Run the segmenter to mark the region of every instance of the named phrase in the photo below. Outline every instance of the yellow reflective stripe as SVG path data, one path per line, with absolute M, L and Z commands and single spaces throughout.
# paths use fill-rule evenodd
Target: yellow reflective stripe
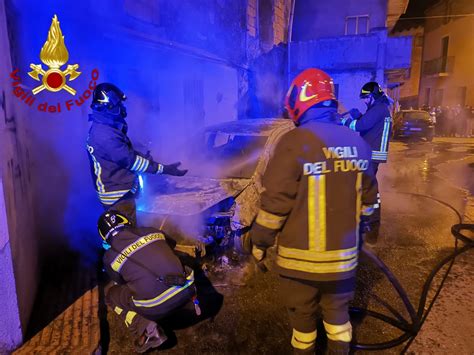
M 299 260 L 287 259 L 279 255 L 278 254 L 276 262 L 279 266 L 286 269 L 305 272 L 318 274 L 331 273 L 341 273 L 350 271 L 356 268 L 357 264 L 357 256 L 349 260 L 338 262 L 314 262 Z
M 326 175 L 312 175 L 308 177 L 308 242 L 309 250 L 324 251 L 326 250 Z M 316 208 L 316 200 L 317 202 L 317 211 Z
M 118 190 L 107 192 L 103 192 L 97 193 L 100 195 L 98 196 L 106 197 L 110 196 L 114 197 L 120 195 L 122 195 L 130 191 L 129 189 L 125 190 Z
M 360 91 L 364 94 L 370 94 L 371 92 L 372 91 L 368 91 L 363 89 Z
M 316 246 L 316 250 L 321 251 L 326 251 L 326 175 L 318 175 L 319 185 L 318 190 L 319 194 L 318 199 L 319 205 L 318 203 L 319 215 L 319 231 L 318 242 Z
M 303 350 L 308 349 L 314 345 L 316 340 L 317 335 L 317 331 L 316 330 L 312 332 L 306 333 L 298 331 L 295 329 L 293 329 L 293 333 L 291 343 L 294 348 Z
M 160 233 L 152 233 L 142 237 L 133 243 L 129 245 L 119 253 L 111 264 L 112 269 L 118 273 L 122 267 L 130 256 L 148 244 L 157 240 L 165 240 L 164 234 Z
M 297 249 L 290 248 L 279 245 L 278 248 L 278 255 L 283 257 L 308 261 L 320 262 L 333 261 L 342 261 L 356 257 L 358 254 L 357 247 L 352 247 L 352 248 L 336 250 L 324 251 L 305 250 Z
M 280 229 L 284 223 L 287 217 L 288 216 L 279 216 L 265 211 L 261 209 L 260 209 L 256 218 L 256 223 L 267 228 L 277 230 L 275 229 Z
M 127 311 L 125 322 L 125 323 L 128 328 L 131 324 L 134 318 L 137 314 L 136 312 L 130 311 L 128 313 Z
M 117 306 L 114 308 L 114 310 L 119 316 L 123 311 L 123 309 Z
M 358 174 L 357 172 L 356 187 L 355 185 L 356 191 L 356 246 L 360 245 L 359 244 L 359 231 L 360 219 L 362 204 L 361 198 L 362 188 L 362 174 L 360 171 Z
M 315 184 L 316 176 L 312 175 L 308 177 L 308 202 L 307 200 L 308 206 L 308 231 L 309 245 L 309 249 L 314 250 L 315 246 L 316 225 L 317 225 L 315 209 Z
M 347 322 L 341 325 L 335 325 L 327 323 L 324 320 L 323 322 L 328 338 L 331 340 L 335 341 L 350 342 L 352 339 L 352 327 L 350 322 Z
M 138 307 L 147 307 L 147 308 L 156 306 L 161 304 L 187 288 L 194 283 L 194 273 L 193 271 L 185 278 L 188 280 L 184 286 L 174 286 L 169 288 L 165 291 L 159 295 L 152 299 L 142 300 L 136 300 L 132 298 L 133 303 Z

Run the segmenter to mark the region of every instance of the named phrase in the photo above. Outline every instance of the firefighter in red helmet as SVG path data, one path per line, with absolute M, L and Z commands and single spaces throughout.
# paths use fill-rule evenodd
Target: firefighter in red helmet
M 296 353 L 315 353 L 318 303 L 321 308 L 324 325 L 328 338 L 328 349 L 330 353 L 348 353 L 352 330 L 348 312 L 348 303 L 353 298 L 359 249 L 359 223 L 361 214 L 371 212 L 363 207 L 374 204 L 376 197 L 368 194 L 372 176 L 370 163 L 371 149 L 358 134 L 343 126 L 338 125 L 337 104 L 332 78 L 323 71 L 316 69 L 306 69 L 294 79 L 287 93 L 285 104 L 287 111 L 297 127 L 284 135 L 278 143 L 263 178 L 264 191 L 261 195 L 260 210 L 250 232 L 253 256 L 259 263 L 265 258 L 267 248 L 273 245 L 278 232 L 276 269 L 280 276 L 280 291 L 287 308 L 293 332 L 291 343 Z

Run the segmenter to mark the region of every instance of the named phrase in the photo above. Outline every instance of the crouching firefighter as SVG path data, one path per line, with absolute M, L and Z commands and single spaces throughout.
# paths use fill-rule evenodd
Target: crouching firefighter
M 126 97 L 124 93 L 114 85 L 109 83 L 101 83 L 94 89 L 91 107 L 93 113 L 89 115 L 89 121 L 92 121 L 87 140 L 87 147 L 93 180 L 100 201 L 105 209 L 112 208 L 121 212 L 127 216 L 133 225 L 136 221 L 136 213 L 135 196 L 139 188 L 138 175 L 143 173 L 154 174 L 165 174 L 179 176 L 186 174 L 187 170 L 178 169 L 179 162 L 167 165 L 155 162 L 148 152 L 146 154 L 136 151 L 127 135 L 128 126 L 125 120 L 127 113 L 124 103 Z
M 287 309 L 293 331 L 291 343 L 296 353 L 314 353 L 317 334 L 317 313 L 320 308 L 328 340 L 328 351 L 333 354 L 345 354 L 349 352 L 352 330 L 348 310 L 348 303 L 353 297 L 355 285 L 355 273 L 358 262 L 359 244 L 359 223 L 363 205 L 374 204 L 375 196 L 369 196 L 369 186 L 373 177 L 370 169 L 371 149 L 360 136 L 346 127 L 338 125 L 337 104 L 332 79 L 323 71 L 310 68 L 301 73 L 293 80 L 286 97 L 285 107 L 297 127 L 284 135 L 278 143 L 263 178 L 264 191 L 261 195 L 261 205 L 256 220 L 249 233 L 252 243 L 252 254 L 258 263 L 265 258 L 267 248 L 273 245 L 278 231 L 276 270 L 280 274 L 279 285 L 281 295 Z
M 161 231 L 154 228 L 133 228 L 126 217 L 118 212 L 110 210 L 102 214 L 98 222 L 98 228 L 103 241 L 105 252 L 103 259 L 104 266 L 109 276 L 116 284 L 109 289 L 106 295 L 106 304 L 122 319 L 129 330 L 136 338 L 134 345 L 136 351 L 140 353 L 159 346 L 168 339 L 156 321 L 166 316 L 171 312 L 187 304 L 191 300 L 195 302 L 196 313 L 200 313 L 195 296 L 194 275 L 191 269 L 183 266 L 172 249 L 174 242 L 167 238 Z
M 392 126 L 392 119 L 389 107 L 391 103 L 388 97 L 377 82 L 367 82 L 361 89 L 359 96 L 364 102 L 367 108 L 366 114 L 362 114 L 358 109 L 354 109 L 350 110 L 351 117 L 343 118 L 341 123 L 347 126 L 351 129 L 360 133 L 361 137 L 371 146 L 372 152 L 371 158 L 373 166 L 375 178 L 371 187 L 373 193 L 377 194 L 377 202 L 372 206 L 374 211 L 368 219 L 364 217 L 362 225 L 365 241 L 371 244 L 376 244 L 379 233 L 381 214 L 381 202 L 378 184 L 376 177 L 379 164 L 386 163 L 388 158 L 389 142 L 391 136 Z

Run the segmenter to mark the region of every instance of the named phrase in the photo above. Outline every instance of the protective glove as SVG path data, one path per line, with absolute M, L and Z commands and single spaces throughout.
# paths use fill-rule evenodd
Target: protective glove
M 349 111 L 349 112 L 352 118 L 355 119 L 359 119 L 362 115 L 362 113 L 356 108 L 354 108 Z
M 167 165 L 163 165 L 163 169 L 162 173 L 164 174 L 176 176 L 182 176 L 186 174 L 188 170 L 181 170 L 177 167 L 181 165 L 181 162 L 177 162 L 172 164 Z

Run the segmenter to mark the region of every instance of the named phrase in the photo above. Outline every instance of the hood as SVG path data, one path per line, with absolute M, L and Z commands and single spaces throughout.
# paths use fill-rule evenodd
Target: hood
M 176 177 L 170 176 L 157 176 L 152 175 L 144 177 L 144 185 L 137 202 L 137 210 L 148 213 L 152 213 L 162 215 L 177 215 L 188 216 L 197 214 L 206 210 L 229 197 L 235 197 L 245 189 L 250 183 L 251 179 L 236 179 L 232 178 L 224 179 L 215 179 L 191 176 Z

